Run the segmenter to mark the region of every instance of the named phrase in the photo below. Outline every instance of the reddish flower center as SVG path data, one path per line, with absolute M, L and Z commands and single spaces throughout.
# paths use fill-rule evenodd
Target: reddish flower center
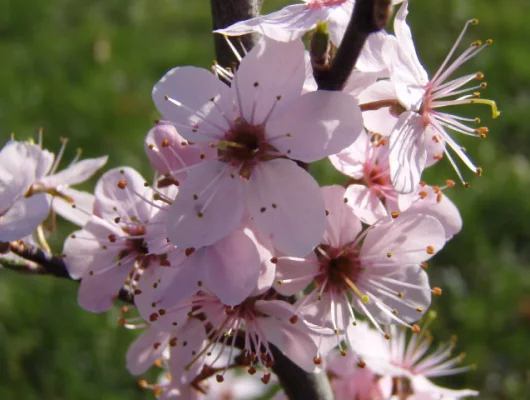
M 360 250 L 358 247 L 342 249 L 334 249 L 324 245 L 319 246 L 330 258 L 325 257 L 320 253 L 316 253 L 321 263 L 321 269 L 324 273 L 315 278 L 319 284 L 327 280 L 326 291 L 334 290 L 338 292 L 346 291 L 351 288 L 351 283 L 356 283 L 362 270 L 359 256 Z

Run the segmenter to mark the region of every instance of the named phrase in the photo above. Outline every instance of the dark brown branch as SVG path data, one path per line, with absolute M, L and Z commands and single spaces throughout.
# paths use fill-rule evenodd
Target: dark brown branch
M 211 0 L 212 21 L 214 30 L 218 29 L 225 28 L 237 22 L 259 16 L 263 0 Z M 237 59 L 230 48 L 227 44 L 223 36 L 218 34 L 214 34 L 215 50 L 218 64 L 226 68 L 232 67 L 238 63 Z M 246 50 L 250 50 L 254 45 L 258 36 L 257 34 L 248 34 L 236 39 L 241 40 L 243 45 Z
M 319 89 L 324 90 L 342 90 L 354 67 L 369 34 L 379 31 L 385 27 L 391 12 L 391 0 L 357 0 L 355 4 L 352 16 L 347 28 L 343 39 L 338 49 L 330 68 L 325 72 L 316 77 Z

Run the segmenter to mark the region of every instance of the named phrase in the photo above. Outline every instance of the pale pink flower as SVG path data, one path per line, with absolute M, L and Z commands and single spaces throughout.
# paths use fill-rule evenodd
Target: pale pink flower
M 11 140 L 6 143 L 0 152 L 0 242 L 7 242 L 24 238 L 25 236 L 30 235 L 47 216 L 50 208 L 51 196 L 42 192 L 32 196 L 26 196 L 35 179 L 38 164 L 38 160 L 35 156 L 35 146 L 27 143 Z
M 448 133 L 446 129 L 475 137 L 485 137 L 488 131 L 485 127 L 474 128 L 467 125 L 471 122 L 481 122 L 475 118 L 466 118 L 440 111 L 443 107 L 466 104 L 485 104 L 491 106 L 493 119 L 498 117 L 499 113 L 493 101 L 479 98 L 473 92 L 478 89 L 486 87 L 485 83 L 472 86 L 466 86 L 469 82 L 483 79 L 483 73 L 470 74 L 451 80 L 447 80 L 458 68 L 490 44 L 490 39 L 483 44 L 479 41 L 475 42 L 457 58 L 450 62 L 468 26 L 478 21 L 474 20 L 468 21 L 455 44 L 433 78 L 429 80 L 427 73 L 417 57 L 410 29 L 406 22 L 409 1 L 405 1 L 398 11 L 394 23 L 394 28 L 397 40 L 387 40 L 384 45 L 383 53 L 390 72 L 390 85 L 386 84 L 388 99 L 398 99 L 400 104 L 391 106 L 388 110 L 398 116 L 389 139 L 389 153 L 392 181 L 397 191 L 404 193 L 410 193 L 417 187 L 423 170 L 429 161 L 427 150 L 432 141 L 445 144 L 461 158 L 465 165 L 478 174 L 482 171 L 475 166 L 463 150 Z M 462 177 L 447 149 L 444 147 L 444 153 L 453 165 L 462 181 Z M 435 154 L 436 159 L 440 158 L 442 154 Z M 390 123 L 390 113 L 386 119 Z
M 396 323 L 418 330 L 409 324 L 419 319 L 431 303 L 431 290 L 427 275 L 421 265 L 445 245 L 444 230 L 438 221 L 431 216 L 413 213 L 405 213 L 384 218 L 362 232 L 361 222 L 344 200 L 345 189 L 339 186 L 322 188 L 326 206 L 328 226 L 321 243 L 311 255 L 304 259 L 289 257 L 278 257 L 277 272 L 279 280 L 275 287 L 281 294 L 291 294 L 305 288 L 310 282 L 315 286 L 294 305 L 298 311 L 314 324 L 331 328 L 337 333 L 336 344 L 340 345 L 340 339 L 350 334 L 348 327 L 355 322 L 354 309 L 368 316 L 380 333 L 384 333 L 378 324 Z
M 404 390 L 411 391 L 414 399 L 458 399 L 469 396 L 475 396 L 479 393 L 470 389 L 452 390 L 438 386 L 431 382 L 429 378 L 452 375 L 471 370 L 472 366 L 458 367 L 463 358 L 462 354 L 453 358 L 451 354 L 455 344 L 454 341 L 439 345 L 437 349 L 431 352 L 432 338 L 427 331 L 412 336 L 407 343 L 406 332 L 398 327 L 394 326 L 389 326 L 390 340 L 382 339 L 381 335 L 366 324 L 359 324 L 355 327 L 356 335 L 352 334 L 349 343 L 358 356 L 360 356 L 373 371 L 383 376 L 396 378 L 394 391 Z
M 168 224 L 169 237 L 174 244 L 183 248 L 192 247 L 197 248 L 215 243 L 239 226 L 246 211 L 254 219 L 257 229 L 265 236 L 271 239 L 275 247 L 290 254 L 303 256 L 313 248 L 321 236 L 325 226 L 323 202 L 316 181 L 293 161 L 313 162 L 341 150 L 353 142 L 362 129 L 362 121 L 358 104 L 353 97 L 341 92 L 318 91 L 301 95 L 305 77 L 303 44 L 299 41 L 283 43 L 263 39 L 253 50 L 244 57 L 229 87 L 206 70 L 193 67 L 174 68 L 153 89 L 154 102 L 161 113 L 179 129 L 179 133 L 189 141 L 211 143 L 218 151 L 217 159 L 199 163 L 188 169 L 188 175 L 170 209 Z
M 130 287 L 131 292 L 143 270 L 152 264 L 159 264 L 164 261 L 157 254 L 163 254 L 172 248 L 167 242 L 163 222 L 155 219 L 161 208 L 153 202 L 154 191 L 145 185 L 145 180 L 132 168 L 124 167 L 110 170 L 99 179 L 95 192 L 96 200 L 94 207 L 94 214 L 88 221 L 82 230 L 75 232 L 68 237 L 64 245 L 65 262 L 71 277 L 75 279 L 82 279 L 78 297 L 81 307 L 93 312 L 101 312 L 109 309 L 127 279 Z
M 307 32 L 315 28 L 317 23 L 326 22 L 328 27 L 331 40 L 337 47 L 340 43 L 350 19 L 354 4 L 354 0 L 303 0 L 303 4 L 289 5 L 280 10 L 264 16 L 260 16 L 249 20 L 238 22 L 227 28 L 216 30 L 215 32 L 231 36 L 237 36 L 255 32 L 261 33 L 266 36 L 275 40 L 284 42 L 293 41 L 299 39 Z
M 231 346 L 238 336 L 243 342 L 242 350 L 250 373 L 255 372 L 257 367 L 261 365 L 264 381 L 270 379 L 270 369 L 275 361 L 268 342 L 273 344 L 298 366 L 308 371 L 313 371 L 317 368 L 313 360 L 317 353 L 317 347 L 304 320 L 297 316 L 291 304 L 280 300 L 263 300 L 258 297 L 249 297 L 239 304 L 232 306 L 225 305 L 202 283 L 195 287 L 196 293 L 176 303 L 170 296 L 158 296 L 157 291 L 161 282 L 155 281 L 155 285 L 147 285 L 142 278 L 141 293 L 136 294 L 135 301 L 142 316 L 157 328 L 163 330 L 177 329 L 196 316 L 202 321 L 201 329 L 197 331 L 197 335 L 202 335 L 206 326 L 209 343 L 205 347 L 195 349 L 198 359 L 212 348 Z

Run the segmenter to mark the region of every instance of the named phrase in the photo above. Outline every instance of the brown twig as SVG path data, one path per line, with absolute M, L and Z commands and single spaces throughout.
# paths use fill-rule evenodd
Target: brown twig
M 357 0 L 354 7 L 353 13 L 341 43 L 331 64 L 330 68 L 326 71 L 322 71 L 314 78 L 316 79 L 320 90 L 342 90 L 354 67 L 369 34 L 379 31 L 385 27 L 391 12 L 391 0 Z

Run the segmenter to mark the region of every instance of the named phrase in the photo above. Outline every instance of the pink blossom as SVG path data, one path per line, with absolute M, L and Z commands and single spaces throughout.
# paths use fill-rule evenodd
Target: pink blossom
M 299 41 L 283 43 L 263 39 L 241 62 L 230 88 L 206 70 L 192 67 L 173 68 L 153 89 L 153 98 L 160 112 L 179 129 L 181 135 L 190 141 L 209 143 L 217 149 L 217 159 L 203 162 L 188 169 L 188 175 L 170 209 L 168 224 L 169 237 L 176 246 L 197 248 L 215 243 L 239 226 L 245 211 L 250 214 L 260 232 L 271 239 L 275 247 L 290 254 L 303 256 L 309 252 L 319 240 L 325 227 L 325 219 L 322 199 L 316 181 L 291 160 L 312 162 L 341 150 L 353 142 L 362 129 L 362 121 L 357 103 L 354 98 L 344 93 L 319 91 L 301 95 L 305 77 L 303 44 Z
M 296 303 L 296 309 L 310 321 L 317 325 L 332 328 L 338 336 L 335 344 L 340 344 L 340 338 L 349 335 L 348 326 L 355 322 L 354 309 L 366 315 L 382 333 L 379 323 L 398 323 L 413 329 L 410 323 L 419 319 L 430 305 L 431 291 L 426 274 L 421 265 L 445 245 L 444 230 L 438 221 L 431 216 L 413 213 L 404 213 L 398 216 L 384 218 L 362 232 L 361 222 L 350 207 L 344 202 L 345 189 L 338 186 L 322 188 L 326 204 L 328 226 L 320 244 L 312 255 L 304 259 L 289 257 L 278 257 L 277 269 L 279 280 L 276 289 L 283 294 L 289 294 L 302 289 L 312 282 L 315 287 Z
M 435 350 L 431 352 L 432 338 L 427 331 L 413 335 L 407 342 L 406 333 L 397 326 L 389 326 L 389 340 L 382 339 L 378 332 L 372 329 L 366 324 L 359 324 L 356 328 L 357 334 L 351 336 L 350 344 L 352 348 L 366 363 L 373 370 L 382 376 L 397 378 L 394 390 L 398 391 L 402 388 L 409 388 L 414 399 L 423 399 L 436 400 L 441 398 L 446 399 L 458 399 L 469 396 L 475 396 L 479 393 L 470 389 L 456 390 L 448 389 L 438 386 L 431 382 L 429 378 L 456 374 L 470 370 L 471 366 L 456 367 L 464 359 L 462 355 L 450 358 L 454 345 L 454 341 L 442 344 Z
M 96 187 L 96 202 L 94 206 L 94 213 L 82 230 L 75 232 L 69 236 L 64 245 L 65 262 L 71 277 L 75 279 L 82 279 L 78 297 L 81 306 L 90 311 L 99 312 L 108 310 L 112 305 L 116 296 L 128 279 L 130 288 L 134 286 L 142 271 L 152 263 L 159 263 L 163 260 L 152 252 L 155 248 L 163 254 L 171 249 L 165 238 L 164 224 L 153 219 L 159 211 L 159 206 L 146 200 L 153 197 L 153 190 L 145 185 L 144 179 L 132 168 L 123 167 L 110 170 L 101 177 Z M 167 246 L 160 245 L 161 241 Z
M 476 137 L 485 137 L 488 131 L 485 127 L 470 127 L 469 122 L 480 123 L 480 119 L 463 117 L 439 111 L 443 107 L 465 104 L 485 104 L 491 106 L 493 119 L 500 115 L 494 101 L 478 98 L 472 93 L 478 89 L 486 87 L 486 83 L 465 87 L 470 82 L 483 79 L 483 73 L 470 74 L 448 81 L 449 76 L 458 68 L 493 42 L 488 40 L 484 44 L 479 41 L 475 42 L 459 56 L 454 61 L 450 62 L 468 26 L 477 23 L 475 19 L 468 21 L 455 44 L 433 78 L 429 80 L 427 73 L 421 64 L 416 54 L 410 29 L 406 22 L 409 1 L 405 1 L 398 11 L 394 23 L 396 39 L 385 42 L 383 50 L 390 73 L 390 82 L 378 82 L 382 93 L 386 92 L 386 99 L 398 98 L 399 105 L 392 105 L 389 109 L 385 122 L 392 125 L 390 114 L 394 114 L 397 118 L 389 142 L 390 149 L 389 153 L 392 181 L 397 191 L 410 194 L 418 185 L 423 170 L 432 160 L 428 155 L 428 147 L 434 142 L 448 145 L 472 171 L 480 175 L 481 169 L 475 166 L 462 149 L 448 133 L 446 129 Z M 463 182 L 462 177 L 448 150 L 444 147 L 443 152 L 454 167 Z M 439 159 L 443 154 L 434 154 L 434 159 Z

